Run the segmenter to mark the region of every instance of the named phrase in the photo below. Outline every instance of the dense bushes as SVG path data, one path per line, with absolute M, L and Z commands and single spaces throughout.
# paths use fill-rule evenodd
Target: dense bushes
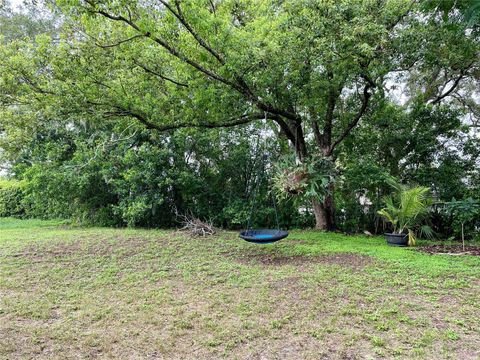
M 45 136 L 48 142 L 48 152 L 41 152 L 41 145 L 35 144 L 38 157 L 50 159 L 33 165 L 19 163 L 14 166 L 17 176 L 25 181 L 24 202 L 29 203 L 28 216 L 40 218 L 67 218 L 79 223 L 106 226 L 169 227 L 178 225 L 177 214 L 190 214 L 201 219 L 210 220 L 217 226 L 228 228 L 243 228 L 247 222 L 258 177 L 258 167 L 263 150 L 258 152 L 253 141 L 245 134 L 257 131 L 253 126 L 232 131 L 214 131 L 206 132 L 187 130 L 170 135 L 153 136 L 134 129 L 120 141 L 113 141 L 108 133 L 91 144 L 81 139 L 72 144 L 67 142 L 68 135 L 55 137 L 55 142 Z M 271 189 L 266 176 L 257 188 L 255 209 L 252 221 L 255 226 L 276 226 Z M 285 228 L 313 226 L 313 215 L 306 210 L 300 214 L 292 202 L 278 204 L 280 222 Z M 267 147 L 265 151 L 273 153 L 279 150 Z
M 113 211 L 109 205 L 113 195 L 98 173 L 94 171 L 75 171 L 61 166 L 35 165 L 24 172 L 23 177 L 25 182 L 24 201 L 28 206 L 27 216 L 37 218 L 49 219 L 56 218 L 70 219 L 77 223 L 106 226 L 118 225 L 114 217 Z
M 266 149 L 257 151 L 255 137 L 248 136 L 258 131 L 254 126 L 231 130 L 214 130 L 207 132 L 192 130 L 178 131 L 174 134 L 151 135 L 133 128 L 130 133 L 117 134 L 116 128 L 106 131 L 94 141 L 85 140 L 87 134 L 77 134 L 78 139 L 72 142 L 68 133 L 51 138 L 43 136 L 45 144 L 35 141 L 35 164 L 15 163 L 14 169 L 21 182 L 9 181 L 1 187 L 1 216 L 24 216 L 42 218 L 68 218 L 77 223 L 106 226 L 167 227 L 178 226 L 177 214 L 190 214 L 201 219 L 212 220 L 216 226 L 233 229 L 243 228 L 248 220 L 261 157 L 264 151 L 270 154 L 266 176 L 258 187 L 253 219 L 254 226 L 276 227 L 272 196 L 271 174 L 276 157 L 291 150 L 281 146 L 268 144 Z M 345 158 L 338 159 L 337 178 L 335 184 L 336 222 L 339 229 L 346 232 L 360 232 L 367 230 L 373 233 L 382 233 L 385 227 L 376 214 L 382 204 L 382 198 L 391 191 L 386 180 L 393 176 L 407 183 L 432 185 L 437 200 L 449 201 L 450 188 L 455 188 L 455 195 L 475 196 L 475 187 L 461 182 L 460 174 L 444 177 L 435 174 L 466 166 L 461 159 L 437 152 L 439 161 L 434 167 L 430 163 L 431 157 L 425 152 L 414 158 L 420 165 L 416 172 L 406 163 L 402 164 L 407 171 L 400 172 L 394 167 L 401 165 L 397 158 L 389 159 L 387 151 L 390 146 L 381 132 L 367 127 L 368 136 L 377 140 L 382 145 L 381 152 L 373 142 L 363 144 L 363 149 L 344 147 Z M 291 200 L 277 203 L 281 226 L 285 228 L 304 228 L 314 226 L 314 217 L 308 206 L 300 206 Z M 458 233 L 454 220 L 436 208 L 433 216 L 434 228 L 440 237 L 446 238 Z M 426 173 L 431 169 L 432 177 L 419 176 Z M 399 138 L 407 129 L 394 133 Z M 361 128 L 357 136 L 364 136 Z
M 311 208 L 314 197 L 318 228 L 351 232 L 383 232 L 377 213 L 383 198 L 389 191 L 385 180 L 393 177 L 401 183 L 431 188 L 438 202 L 480 198 L 480 140 L 471 127 L 478 123 L 478 32 L 471 22 L 462 18 L 463 5 L 441 14 L 432 8 L 414 5 L 407 10 L 402 1 L 376 6 L 373 14 L 371 2 L 316 2 L 313 7 L 276 1 L 260 9 L 253 1 L 238 9 L 223 8 L 224 19 L 217 23 L 216 12 L 204 11 L 203 2 L 183 2 L 185 14 L 202 14 L 191 26 L 201 28 L 215 21 L 218 33 L 199 32 L 201 43 L 214 47 L 205 51 L 179 17 L 165 17 L 164 11 L 141 2 L 127 10 L 122 2 L 102 1 L 102 9 L 119 15 L 124 10 L 135 18 L 131 31 L 138 30 L 148 38 L 153 33 L 172 45 L 175 51 L 163 51 L 149 41 L 123 41 L 108 17 L 84 16 L 83 11 L 99 13 L 90 1 L 81 6 L 60 1 L 53 17 L 69 21 L 42 21 L 43 15 L 16 18 L 7 6 L 0 15 L 9 25 L 14 18 L 20 26 L 6 27 L 0 45 L 3 62 L 0 73 L 0 164 L 7 163 L 12 177 L 24 183 L 2 189 L 2 210 L 4 215 L 73 219 L 77 223 L 114 226 L 169 227 L 176 224 L 176 215 L 186 213 L 227 228 L 243 227 L 249 217 L 252 200 L 256 197 L 254 226 L 275 226 L 270 178 L 285 194 L 279 207 L 281 227 L 306 227 L 314 224 Z M 455 220 L 438 211 L 433 218 L 436 231 L 446 237 L 454 234 Z M 269 154 L 268 175 L 255 192 L 258 164 L 264 152 Z M 255 143 L 259 132 L 266 143 L 261 152 L 256 151 Z M 148 24 L 157 23 L 164 30 L 151 32 Z M 90 36 L 71 36 L 81 28 Z M 311 41 L 321 32 L 323 41 Z M 228 34 L 228 41 L 217 42 L 223 35 Z M 252 36 L 263 41 L 243 41 Z
M 259 130 L 258 125 L 206 131 L 190 130 L 153 134 L 127 123 L 119 127 L 69 129 L 56 127 L 40 129 L 30 142 L 23 143 L 17 160 L 12 156 L 13 174 L 23 182 L 5 182 L 1 191 L 1 216 L 23 216 L 41 218 L 66 218 L 78 223 L 105 226 L 168 227 L 177 226 L 177 214 L 190 214 L 201 219 L 213 221 L 216 226 L 233 229 L 244 228 L 249 216 L 255 187 L 258 180 L 258 167 L 263 154 L 268 152 L 267 175 L 258 186 L 252 225 L 262 227 L 276 227 L 272 201 L 272 182 L 275 160 L 292 151 L 285 143 L 267 142 L 265 149 L 257 150 L 256 141 Z M 382 204 L 382 198 L 391 191 L 386 180 L 393 177 L 403 182 L 431 187 L 438 201 L 449 202 L 454 195 L 459 199 L 471 197 L 478 198 L 478 170 L 473 164 L 478 158 L 474 144 L 465 149 L 461 158 L 455 151 L 444 148 L 440 139 L 457 142 L 461 132 L 452 132 L 452 127 L 459 126 L 455 116 L 449 111 L 429 113 L 424 110 L 407 115 L 393 108 L 358 129 L 355 142 L 346 142 L 336 162 L 334 192 L 336 207 L 336 224 L 341 231 L 382 233 L 385 226 L 376 214 Z M 298 204 L 290 199 L 277 204 L 281 228 L 304 228 L 314 226 L 314 217 L 307 203 Z M 434 230 L 444 239 L 458 234 L 458 227 L 453 218 L 436 208 L 432 217 Z M 422 127 L 411 128 L 418 117 L 422 120 Z M 390 116 L 387 132 L 383 122 Z M 410 149 L 408 141 L 417 143 Z M 475 227 L 469 224 L 469 231 Z
M 24 193 L 25 183 L 20 181 L 0 179 L 0 217 L 21 217 L 25 216 L 25 212 Z

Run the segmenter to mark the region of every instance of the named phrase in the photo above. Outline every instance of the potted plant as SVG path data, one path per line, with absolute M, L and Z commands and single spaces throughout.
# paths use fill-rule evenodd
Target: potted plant
M 429 188 L 420 186 L 414 187 L 410 187 L 390 181 L 390 185 L 394 187 L 394 193 L 384 198 L 385 207 L 378 212 L 387 222 L 391 223 L 393 229 L 393 233 L 386 233 L 385 236 L 388 244 L 394 246 L 415 246 L 415 236 L 414 229 L 419 226 L 427 214 L 429 206 L 433 203 Z M 425 235 L 431 235 L 432 231 L 427 225 L 420 228 Z

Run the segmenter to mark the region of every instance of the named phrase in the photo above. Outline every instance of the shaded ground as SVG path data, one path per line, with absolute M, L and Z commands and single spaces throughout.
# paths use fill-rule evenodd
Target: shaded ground
M 225 233 L 206 239 L 189 239 L 176 232 L 117 229 L 87 229 L 56 227 L 49 223 L 0 220 L 0 359 L 46 359 L 111 358 L 134 359 L 369 359 L 391 358 L 410 359 L 478 359 L 480 355 L 480 258 L 472 256 L 431 255 L 408 249 L 391 248 L 385 245 L 383 239 L 308 232 L 293 232 L 289 238 L 271 245 L 254 245 L 241 241 L 235 233 Z
M 431 254 L 456 254 L 461 255 L 480 256 L 480 247 L 474 246 L 465 246 L 465 250 L 461 245 L 431 245 L 429 246 L 423 246 L 419 248 L 420 251 Z

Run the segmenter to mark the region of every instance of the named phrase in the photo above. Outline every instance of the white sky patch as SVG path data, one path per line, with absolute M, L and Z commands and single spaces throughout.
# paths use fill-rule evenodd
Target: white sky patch
M 407 88 L 405 80 L 404 82 L 402 76 L 406 74 L 400 73 L 391 73 L 386 76 L 385 88 L 389 96 L 392 101 L 399 105 L 404 105 L 408 102 L 409 98 L 407 94 Z
M 22 5 L 24 4 L 24 0 L 9 0 L 10 5 L 11 3 L 12 8 L 17 9 Z M 1 3 L 1 0 L 0 1 Z

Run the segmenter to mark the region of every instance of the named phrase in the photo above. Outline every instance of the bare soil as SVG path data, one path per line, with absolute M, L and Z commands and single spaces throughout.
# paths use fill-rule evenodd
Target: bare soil
M 328 266 L 335 265 L 346 268 L 360 270 L 366 266 L 373 263 L 373 259 L 369 256 L 350 253 L 339 253 L 328 255 L 315 256 L 295 255 L 290 256 L 286 255 L 281 255 L 274 253 L 249 253 L 239 256 L 235 256 L 234 260 L 242 264 L 249 265 L 276 266 L 287 266 L 289 265 L 299 267 L 317 264 L 323 264 Z
M 462 245 L 433 245 L 429 246 L 419 247 L 418 249 L 423 252 L 430 254 L 444 254 L 459 255 L 463 255 L 480 256 L 480 247 L 476 246 L 467 246 L 463 249 Z

